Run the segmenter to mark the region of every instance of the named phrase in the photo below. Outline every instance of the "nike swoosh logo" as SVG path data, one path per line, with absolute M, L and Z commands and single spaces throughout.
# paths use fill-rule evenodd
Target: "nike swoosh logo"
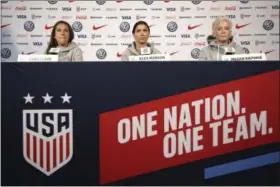
M 33 52 L 25 53 L 23 52 L 20 54 L 27 55 L 33 54 L 37 51 L 34 51 Z
M 93 30 L 98 30 L 108 25 L 106 24 L 107 25 L 97 26 L 94 25 L 93 27 Z
M 117 55 L 118 59 L 119 58 L 123 55 L 118 52 Z
M 156 25 L 154 24 L 153 24 L 148 27 L 152 27 Z
M 170 53 L 170 56 L 175 55 L 177 53 L 179 53 L 179 51 L 175 51 L 177 52 Z
M 272 50 L 264 52 L 264 54 L 268 54 L 275 51 L 276 50 Z M 262 53 L 262 51 L 259 52 Z
M 52 26 L 45 25 L 45 29 L 48 30 L 54 27 Z
M 192 30 L 202 25 L 203 24 L 198 24 L 200 25 L 190 26 L 189 24 L 188 29 L 188 30 Z
M 4 24 L 6 25 L 1 25 L 1 29 L 2 28 L 6 27 L 12 24 Z
M 249 24 L 240 25 L 236 24 L 235 28 L 238 29 L 240 29 L 251 24 L 252 23 L 247 23 Z

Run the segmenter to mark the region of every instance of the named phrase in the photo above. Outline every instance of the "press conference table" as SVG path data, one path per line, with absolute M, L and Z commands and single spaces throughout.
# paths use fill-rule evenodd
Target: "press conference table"
M 267 74 L 276 77 L 272 82 L 260 82 L 258 93 L 270 94 L 262 89 L 269 85 L 272 90 L 280 83 L 280 61 L 252 62 L 197 62 L 96 62 L 56 63 L 2 63 L 1 74 L 2 83 L 1 102 L 2 129 L 1 133 L 2 139 L 2 185 L 74 185 L 78 186 L 107 184 L 112 185 L 280 185 L 279 178 L 279 160 L 266 166 L 208 179 L 204 177 L 205 168 L 215 165 L 268 153 L 279 153 L 280 149 L 279 140 L 268 141 L 267 144 L 234 151 L 189 162 L 171 165 L 160 163 L 168 167 L 150 169 L 136 175 L 137 166 L 142 171 L 140 167 L 146 167 L 153 164 L 143 158 L 153 157 L 153 147 L 146 149 L 137 144 L 131 147 L 139 156 L 138 160 L 122 159 L 127 156 L 114 149 L 112 142 L 116 141 L 110 134 L 114 126 L 107 124 L 101 120 L 103 114 L 112 111 L 116 111 L 111 120 L 118 117 L 118 110 L 132 106 L 145 105 L 172 96 L 178 97 L 183 93 L 191 97 L 191 92 L 195 91 L 197 97 L 207 93 L 200 90 L 205 88 L 217 93 L 222 92 L 226 88 L 231 89 L 227 84 L 236 81 Z M 38 143 L 30 153 L 30 146 L 25 138 L 27 129 L 50 136 L 57 134 L 70 127 L 65 122 L 66 116 L 58 118 L 61 122 L 56 121 L 58 125 L 52 129 L 50 124 L 54 124 L 55 119 L 51 117 L 43 123 L 49 127 L 47 131 L 36 129 L 36 123 L 25 126 L 25 111 L 46 110 L 60 110 L 70 111 L 73 118 L 71 130 L 64 136 L 71 147 L 61 148 L 66 150 L 64 158 L 71 154 L 71 158 L 61 167 L 49 175 L 39 170 L 40 164 L 36 166 L 29 163 L 42 144 Z M 242 87 L 245 83 L 233 84 L 232 89 L 247 89 Z M 110 147 L 115 154 L 105 156 L 104 150 Z M 122 174 L 119 178 L 105 173 L 111 171 Z M 153 103 L 149 108 L 158 108 L 161 104 Z M 279 101 L 279 90 L 272 95 Z M 29 134 L 35 138 L 30 140 L 34 145 L 36 134 Z M 129 158 L 133 158 L 134 153 L 128 151 Z M 117 162 L 129 164 L 120 166 Z M 263 97 L 265 101 L 270 102 L 269 98 Z M 262 107 L 270 107 L 263 102 Z M 138 112 L 132 109 L 125 112 Z M 129 172 L 136 174 L 129 177 Z M 273 135 L 280 138 L 279 133 Z M 50 150 L 47 146 L 43 151 Z M 279 127 L 279 112 L 277 121 Z M 106 128 L 101 127 L 103 122 Z M 139 106 L 139 110 L 145 108 Z M 51 100 L 48 96 L 52 96 Z M 180 102 L 179 98 L 176 102 Z

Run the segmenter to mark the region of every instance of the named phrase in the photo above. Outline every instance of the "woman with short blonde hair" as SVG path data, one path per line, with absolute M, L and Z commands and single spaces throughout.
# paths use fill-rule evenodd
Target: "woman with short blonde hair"
M 232 27 L 233 25 L 230 19 L 226 17 L 219 17 L 213 22 L 212 27 L 212 35 L 207 36 L 207 40 L 208 46 L 204 47 L 200 52 L 200 54 L 198 58 L 200 60 L 213 60 L 211 61 L 221 60 L 222 55 L 225 55 L 225 49 L 227 48 L 231 48 L 234 52 L 236 54 L 242 54 L 243 50 L 241 46 L 234 43 L 232 33 Z

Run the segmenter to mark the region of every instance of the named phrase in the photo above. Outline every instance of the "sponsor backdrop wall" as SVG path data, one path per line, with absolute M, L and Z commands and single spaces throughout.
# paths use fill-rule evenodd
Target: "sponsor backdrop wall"
M 236 42 L 244 47 L 244 52 L 257 53 L 262 51 L 266 53 L 268 60 L 279 60 L 279 1 L 124 1 L 120 0 L 114 1 L 78 1 L 71 0 L 67 1 L 1 1 L 1 8 L 2 12 L 1 17 L 1 60 L 7 62 L 16 61 L 18 53 L 29 54 L 40 54 L 45 51 L 50 35 L 54 23 L 59 20 L 64 20 L 70 23 L 75 33 L 75 37 L 74 41 L 81 47 L 84 53 L 84 59 L 87 61 L 119 61 L 122 53 L 133 38 L 131 33 L 134 23 L 139 20 L 146 20 L 151 27 L 151 36 L 150 41 L 163 53 L 170 53 L 173 60 L 196 60 L 198 54 L 201 48 L 207 45 L 206 38 L 211 32 L 211 26 L 216 17 L 224 15 L 228 16 L 233 22 L 233 34 Z

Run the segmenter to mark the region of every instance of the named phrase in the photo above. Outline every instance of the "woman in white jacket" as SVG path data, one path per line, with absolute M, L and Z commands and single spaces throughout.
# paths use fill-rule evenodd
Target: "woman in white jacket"
M 205 60 L 214 61 L 221 60 L 222 55 L 224 55 L 225 49 L 226 48 L 232 48 L 235 50 L 235 54 L 244 54 L 243 49 L 241 46 L 234 43 L 232 33 L 232 22 L 226 17 L 221 17 L 214 21 L 214 22 L 212 26 L 212 35 L 208 36 L 207 39 L 208 46 L 207 46 L 202 49 L 201 48 L 200 54 L 198 58 L 198 60 Z

